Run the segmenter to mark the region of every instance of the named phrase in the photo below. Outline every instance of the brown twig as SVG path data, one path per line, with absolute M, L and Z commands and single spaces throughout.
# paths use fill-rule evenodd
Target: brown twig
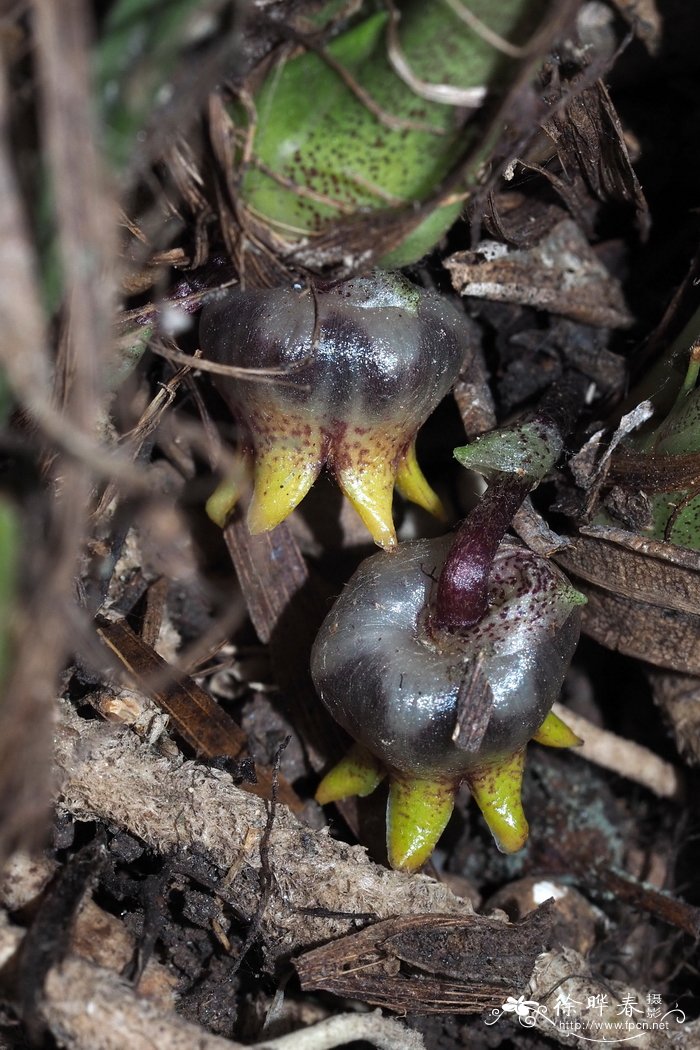
M 306 358 L 290 367 L 280 368 L 264 368 L 242 367 L 223 364 L 193 355 L 189 355 L 161 344 L 153 347 L 154 352 L 159 356 L 180 365 L 188 365 L 198 370 L 210 373 L 261 381 L 274 379 L 294 371 L 308 362 Z
M 139 687 L 171 718 L 175 731 L 202 758 L 211 759 L 224 758 L 239 759 L 248 753 L 246 734 L 209 694 L 192 679 L 170 666 L 122 621 L 111 621 L 99 616 L 96 621 L 98 635 Z M 267 799 L 273 798 L 276 792 L 293 811 L 301 812 L 302 803 L 287 781 L 265 767 L 258 767 L 257 772 L 257 783 L 243 785 L 243 789 Z
M 638 783 L 662 798 L 680 799 L 684 791 L 684 784 L 680 770 L 645 747 L 601 728 L 557 702 L 552 708 L 584 743 L 575 751 L 580 757 Z
M 279 782 L 279 767 L 282 755 L 291 739 L 288 735 L 278 748 L 274 759 L 272 772 L 271 793 L 268 803 L 268 814 L 266 824 L 259 843 L 260 866 L 260 895 L 257 909 L 248 929 L 234 966 L 229 973 L 232 978 L 239 970 L 248 953 L 256 941 L 267 908 L 271 900 L 274 888 L 274 873 L 270 863 L 270 842 L 277 811 Z
M 49 437 L 74 450 L 91 451 L 95 448 L 95 429 L 100 409 L 99 353 L 108 346 L 113 283 L 111 264 L 113 234 L 111 201 L 105 189 L 93 135 L 87 33 L 90 15 L 84 0 L 72 0 L 59 6 L 49 0 L 34 0 L 36 58 L 40 95 L 40 121 L 55 205 L 55 224 L 68 319 L 64 348 L 65 402 L 60 410 L 50 401 L 53 395 L 42 304 L 36 280 L 38 265 L 30 247 L 14 172 L 4 151 L 0 160 L 0 225 L 6 250 L 4 271 L 19 282 L 15 291 L 10 280 L 3 306 L 3 336 L 0 353 L 8 381 L 21 404 Z M 4 706 L 0 748 L 3 800 L 12 800 L 2 838 L 26 838 L 36 825 L 37 800 L 46 797 L 48 716 L 55 689 L 55 680 L 69 643 L 66 605 L 71 601 L 74 576 L 85 530 L 91 487 L 90 474 L 79 459 L 62 457 L 54 463 L 54 485 L 60 480 L 60 492 L 51 509 L 47 542 L 34 558 L 34 589 L 26 610 L 26 622 L 31 625 L 18 642 L 11 681 L 6 683 L 8 703 Z M 5 79 L 0 84 L 0 127 L 5 131 L 8 118 Z
M 684 931 L 696 940 L 700 937 L 700 909 L 667 893 L 645 885 L 624 872 L 600 865 L 593 868 L 594 878 L 603 888 L 615 894 L 617 898 L 660 919 L 666 923 Z

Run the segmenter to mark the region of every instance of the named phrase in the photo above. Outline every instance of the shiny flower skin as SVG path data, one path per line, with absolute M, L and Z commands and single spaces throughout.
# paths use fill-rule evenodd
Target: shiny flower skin
M 321 628 L 312 653 L 312 676 L 320 696 L 335 719 L 358 741 L 391 768 L 424 776 L 459 775 L 525 745 L 541 725 L 559 693 L 580 631 L 580 607 L 571 603 L 573 589 L 555 567 L 523 548 L 502 543 L 490 576 L 490 609 L 483 621 L 460 635 L 431 635 L 426 614 L 434 577 L 438 573 L 453 537 L 401 544 L 390 557 L 379 554 L 365 561 L 355 573 Z M 466 668 L 478 658 L 493 695 L 493 710 L 478 754 L 458 749 L 452 739 L 457 713 L 457 696 Z
M 390 508 L 395 482 L 405 496 L 438 513 L 439 503 L 415 461 L 414 440 L 419 427 L 452 386 L 465 361 L 469 332 L 467 318 L 444 298 L 416 287 L 399 275 L 379 272 L 333 285 L 305 288 L 294 286 L 271 289 L 234 290 L 205 306 L 200 323 L 200 341 L 206 358 L 241 368 L 277 370 L 274 376 L 216 377 L 219 391 L 245 429 L 247 442 L 255 456 L 255 489 L 248 519 L 253 533 L 273 528 L 300 502 L 325 464 L 330 468 L 379 545 L 391 546 L 396 542 Z
M 499 548 L 489 576 L 489 608 L 477 625 L 456 633 L 435 630 L 430 615 L 437 576 L 454 539 L 447 537 L 401 544 L 392 555 L 378 554 L 362 563 L 324 621 L 312 651 L 311 670 L 316 690 L 331 714 L 357 743 L 350 759 L 329 772 L 316 795 L 323 802 L 370 791 L 387 772 L 391 781 L 388 816 L 389 857 L 394 866 L 412 868 L 427 859 L 451 813 L 455 790 L 466 779 L 501 850 L 519 849 L 528 835 L 520 798 L 525 746 L 531 738 L 552 746 L 572 746 L 578 740 L 550 710 L 558 695 L 579 637 L 582 598 L 558 569 L 526 549 L 504 541 Z M 485 729 L 476 747 L 459 739 L 460 722 L 469 722 L 472 694 L 460 698 L 461 687 L 475 668 L 491 702 Z

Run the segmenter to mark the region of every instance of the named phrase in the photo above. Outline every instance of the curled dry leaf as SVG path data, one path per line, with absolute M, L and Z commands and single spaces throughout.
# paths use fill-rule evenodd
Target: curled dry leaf
M 656 665 L 689 674 L 700 674 L 700 653 L 696 644 L 700 629 L 700 554 L 668 543 L 647 539 L 621 529 L 604 526 L 582 526 L 575 542 L 558 552 L 555 559 L 576 581 L 589 599 L 583 613 L 583 630 L 605 646 Z
M 460 295 L 525 305 L 563 315 L 583 323 L 601 327 L 624 328 L 632 323 L 619 283 L 598 259 L 583 233 L 571 219 L 565 219 L 559 223 L 532 249 L 515 249 L 493 241 L 484 241 L 473 251 L 456 252 L 443 263 L 449 271 L 453 287 Z
M 445 1013 L 476 1013 L 500 1005 L 507 995 L 522 988 L 532 975 L 536 958 L 551 940 L 551 907 L 542 906 L 517 925 L 478 916 L 459 918 L 452 916 L 410 916 L 387 920 L 308 952 L 294 963 L 305 990 L 323 990 L 397 1011 L 415 1014 Z
M 574 93 L 565 108 L 555 107 L 551 118 L 543 128 L 555 144 L 565 172 L 571 169 L 580 172 L 589 190 L 598 200 L 624 202 L 634 206 L 640 231 L 643 237 L 648 234 L 650 223 L 649 211 L 641 186 L 631 163 L 623 128 L 604 84 L 599 80 L 590 87 Z M 542 174 L 549 178 L 554 188 L 560 191 L 569 185 L 569 180 L 553 177 L 547 168 L 542 168 Z M 568 89 L 576 87 L 575 79 Z M 562 195 L 566 201 L 566 190 Z

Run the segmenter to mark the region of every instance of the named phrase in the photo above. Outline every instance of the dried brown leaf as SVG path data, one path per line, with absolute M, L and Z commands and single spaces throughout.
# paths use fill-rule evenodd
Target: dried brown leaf
M 328 991 L 397 1011 L 418 1014 L 441 1013 L 476 1013 L 501 1004 L 508 993 L 523 987 L 530 977 L 536 959 L 550 939 L 552 919 L 550 906 L 544 905 L 517 925 L 478 916 L 467 918 L 435 915 L 398 918 L 379 923 L 308 952 L 294 963 L 303 989 Z
M 319 627 L 329 607 L 329 603 L 316 577 L 311 573 L 287 524 L 283 523 L 270 532 L 252 536 L 241 516 L 237 513 L 225 530 L 224 537 L 240 581 L 243 594 L 252 622 L 261 641 L 268 643 L 276 679 L 294 715 L 294 720 L 307 745 L 312 766 L 317 772 L 326 765 L 331 757 L 337 757 L 345 747 L 345 738 L 317 701 L 309 670 L 309 655 Z
M 584 610 L 583 631 L 607 648 L 661 667 L 666 667 L 690 674 L 700 674 L 700 658 L 697 642 L 700 632 L 700 617 L 663 609 L 643 602 L 634 601 L 594 587 L 583 587 L 589 602 Z
M 575 170 L 580 171 L 593 194 L 602 201 L 612 200 L 630 203 L 636 210 L 638 225 L 643 236 L 649 232 L 650 220 L 648 208 L 641 186 L 632 166 L 620 121 L 603 82 L 598 80 L 592 86 L 574 94 L 563 109 L 556 108 L 544 128 L 556 146 L 564 171 Z
M 175 731 L 202 757 L 211 759 L 223 757 L 239 758 L 248 753 L 246 734 L 209 694 L 192 679 L 173 668 L 123 622 L 115 622 L 100 616 L 96 618 L 97 633 L 141 689 L 145 692 L 170 716 Z M 269 799 L 272 792 L 272 771 L 263 767 L 256 767 L 257 784 L 243 784 L 243 789 Z M 303 805 L 291 787 L 283 778 L 279 778 L 278 797 L 298 813 Z
M 443 262 L 450 274 L 453 287 L 460 295 L 525 305 L 565 316 L 586 324 L 603 327 L 628 327 L 632 321 L 619 284 L 598 259 L 579 227 L 569 218 L 558 223 L 547 236 L 531 249 L 516 249 L 494 242 L 484 242 L 474 251 L 457 252 Z
M 588 599 L 583 622 L 584 630 L 603 645 L 651 663 L 687 674 L 700 674 L 700 655 L 697 644 L 700 626 L 700 553 L 606 526 L 583 526 L 575 541 L 555 555 L 558 563 L 580 583 Z
M 559 555 L 565 567 L 575 575 L 613 593 L 666 609 L 696 615 L 700 609 L 700 553 L 608 526 L 582 526 L 576 542 Z

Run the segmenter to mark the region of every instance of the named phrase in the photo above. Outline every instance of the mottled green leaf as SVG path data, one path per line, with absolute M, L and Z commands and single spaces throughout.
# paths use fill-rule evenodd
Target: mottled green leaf
M 253 162 L 240 189 L 247 205 L 288 240 L 319 233 L 330 219 L 427 200 L 474 142 L 475 128 L 464 123 L 458 108 L 418 96 L 395 71 L 387 55 L 387 13 L 371 15 L 330 43 L 328 53 L 372 99 L 374 112 L 318 54 L 305 52 L 272 69 L 256 98 L 257 116 Z M 459 19 L 444 2 L 421 2 L 403 3 L 399 34 L 403 53 L 414 76 L 433 85 L 446 84 L 459 89 L 491 89 L 505 82 L 517 65 Z M 469 8 L 501 36 L 524 41 L 542 13 L 542 3 L 531 0 L 505 0 L 499 4 L 472 0 Z M 434 213 L 387 264 L 400 266 L 424 254 L 456 219 L 463 204 L 458 199 Z M 390 126 L 375 111 L 388 115 Z

